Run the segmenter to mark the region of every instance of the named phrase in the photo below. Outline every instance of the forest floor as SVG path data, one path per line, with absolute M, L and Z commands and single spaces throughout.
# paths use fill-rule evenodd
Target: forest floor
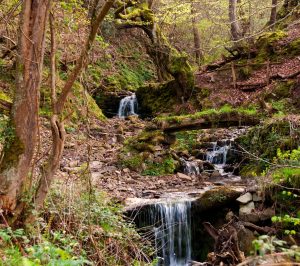
M 148 176 L 142 175 L 122 165 L 118 157 L 122 149 L 125 140 L 136 135 L 145 128 L 147 122 L 134 117 L 134 119 L 122 119 L 116 118 L 110 119 L 104 122 L 93 121 L 89 129 L 86 127 L 79 129 L 72 133 L 68 134 L 61 166 L 55 179 L 67 184 L 77 179 L 86 172 L 87 164 L 93 187 L 105 192 L 117 202 L 124 203 L 127 198 L 145 198 L 152 199 L 159 198 L 163 195 L 173 192 L 185 192 L 191 194 L 195 193 L 209 187 L 224 185 L 226 183 L 233 183 L 234 181 L 220 178 L 208 180 L 204 180 L 200 177 L 192 177 L 179 173 L 170 175 L 154 176 Z M 50 131 L 43 125 L 42 132 L 44 139 L 50 139 Z M 47 142 L 45 142 L 42 149 L 45 153 L 49 150 Z

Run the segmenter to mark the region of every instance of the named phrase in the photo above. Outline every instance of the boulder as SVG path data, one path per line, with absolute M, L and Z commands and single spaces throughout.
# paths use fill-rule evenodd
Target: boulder
M 240 216 L 251 214 L 255 209 L 254 201 L 253 203 L 252 201 L 244 205 L 240 206 L 239 213 Z
M 247 193 L 243 195 L 238 198 L 237 197 L 237 201 L 243 204 L 247 204 L 248 203 L 251 201 L 252 201 L 252 194 L 248 192 Z

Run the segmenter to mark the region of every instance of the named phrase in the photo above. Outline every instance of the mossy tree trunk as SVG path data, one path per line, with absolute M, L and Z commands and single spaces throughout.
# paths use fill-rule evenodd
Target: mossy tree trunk
M 38 125 L 39 91 L 40 87 L 43 62 L 45 32 L 46 24 L 49 12 L 50 0 L 24 0 L 22 6 L 22 11 L 20 17 L 20 24 L 18 45 L 15 98 L 14 99 L 11 114 L 11 127 L 2 153 L 0 167 L 0 208 L 7 214 L 13 216 L 13 220 L 18 218 L 25 205 L 24 198 L 24 193 L 26 189 L 26 185 L 30 183 L 30 174 L 33 159 L 37 143 Z
M 172 78 L 176 80 L 178 86 L 177 93 L 178 98 L 185 100 L 189 98 L 194 86 L 194 75 L 186 54 L 180 52 L 173 47 L 165 36 L 164 36 L 155 20 L 154 14 L 151 8 L 153 2 L 149 1 L 130 1 L 118 1 L 118 6 L 115 12 L 115 16 L 123 27 L 127 27 L 131 28 L 136 27 L 143 29 L 150 39 L 151 43 L 147 48 L 148 52 L 157 68 L 158 78 L 162 81 L 172 80 Z

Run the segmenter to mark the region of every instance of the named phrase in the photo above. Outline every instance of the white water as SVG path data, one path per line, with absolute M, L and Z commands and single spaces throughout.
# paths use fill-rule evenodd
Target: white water
M 200 169 L 197 161 L 186 161 L 185 159 L 181 158 L 180 160 L 182 164 L 183 168 L 184 175 L 185 174 L 189 176 L 199 176 L 200 174 Z
M 159 260 L 157 265 L 170 266 L 187 266 L 191 258 L 191 201 L 181 201 L 179 202 L 170 202 L 158 203 L 150 206 L 146 213 L 138 218 L 140 225 L 147 227 L 153 227 L 153 231 L 155 239 L 155 245 L 157 256 Z
M 131 94 L 133 95 L 127 96 L 120 101 L 118 113 L 118 117 L 120 118 L 124 118 L 131 115 L 137 115 L 137 110 L 138 106 L 137 99 L 135 93 Z

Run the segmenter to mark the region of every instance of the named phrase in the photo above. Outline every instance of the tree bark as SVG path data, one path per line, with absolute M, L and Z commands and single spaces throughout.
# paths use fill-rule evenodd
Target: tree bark
M 16 216 L 21 212 L 24 205 L 21 198 L 22 193 L 28 180 L 32 162 L 37 142 L 38 126 L 39 91 L 40 87 L 43 62 L 44 49 L 45 29 L 49 12 L 50 0 L 24 0 L 22 6 L 22 11 L 20 16 L 20 20 L 17 61 L 15 98 L 14 99 L 11 114 L 11 134 L 5 144 L 0 165 L 0 208 L 10 215 Z
M 272 6 L 270 18 L 269 23 L 268 23 L 271 28 L 274 29 L 275 27 L 276 22 L 277 18 L 277 8 L 278 0 L 272 0 Z
M 237 0 L 229 0 L 229 16 L 231 32 L 231 39 L 235 42 L 237 42 L 241 37 L 241 31 L 237 16 Z
M 196 62 L 199 67 L 201 66 L 202 54 L 200 48 L 200 35 L 199 30 L 197 26 L 196 9 L 195 4 L 193 3 L 191 3 L 191 10 L 192 20 L 193 32 L 194 42 L 195 56 Z

